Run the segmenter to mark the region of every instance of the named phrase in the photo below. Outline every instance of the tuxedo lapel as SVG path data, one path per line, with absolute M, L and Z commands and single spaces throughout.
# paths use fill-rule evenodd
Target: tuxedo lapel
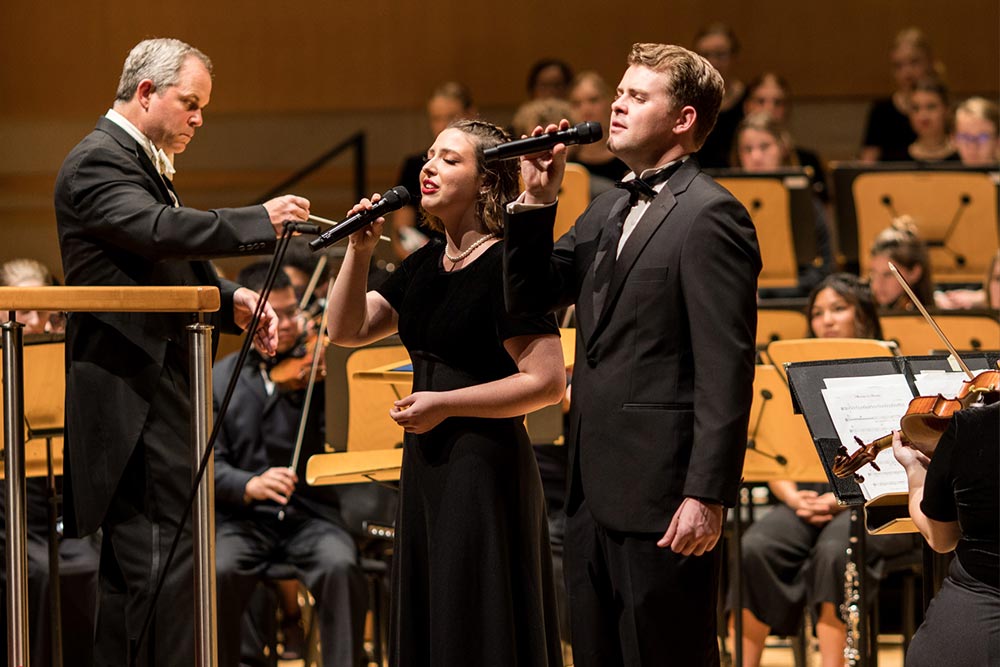
M 637 259 L 650 239 L 664 221 L 676 204 L 676 198 L 666 185 L 649 206 L 627 239 L 615 264 L 602 311 L 596 315 L 596 322 L 592 336 L 596 337 L 609 319 L 625 281 Z

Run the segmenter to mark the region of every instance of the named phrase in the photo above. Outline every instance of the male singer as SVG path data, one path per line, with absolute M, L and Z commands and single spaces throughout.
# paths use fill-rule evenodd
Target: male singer
M 521 159 L 525 193 L 510 206 L 504 247 L 508 309 L 535 313 L 576 304 L 577 336 L 571 415 L 565 563 L 575 661 L 578 666 L 719 665 L 715 618 L 722 550 L 715 548 L 721 533 L 725 506 L 735 505 L 745 447 L 752 388 L 756 318 L 755 291 L 761 264 L 755 231 L 744 207 L 702 171 L 693 155 L 714 125 L 723 93 L 723 80 L 705 59 L 676 45 L 635 44 L 612 106 L 608 148 L 633 170 L 620 188 L 598 196 L 572 229 L 553 246 L 554 205 L 565 167 L 565 147 Z
M 95 658 L 98 665 L 125 665 L 138 650 L 138 665 L 193 665 L 192 542 L 188 523 L 143 644 L 137 649 L 138 635 L 193 483 L 188 431 L 190 418 L 186 315 L 145 313 L 81 313 L 69 315 L 67 334 L 67 367 L 65 485 L 67 533 L 85 535 L 103 527 Z M 288 195 L 258 206 L 202 211 L 184 207 L 171 182 L 173 155 L 183 151 L 202 123 L 212 88 L 211 61 L 197 49 L 175 39 L 150 39 L 135 46 L 126 58 L 113 107 L 68 155 L 56 179 L 55 204 L 63 265 L 67 285 L 162 286 L 204 285 L 220 287 L 223 307 L 208 322 L 229 332 L 248 326 L 258 295 L 229 281 L 219 281 L 207 257 L 256 253 L 271 247 L 285 220 L 306 220 L 309 201 Z M 275 348 L 277 320 L 269 307 L 256 334 L 257 345 L 271 354 Z

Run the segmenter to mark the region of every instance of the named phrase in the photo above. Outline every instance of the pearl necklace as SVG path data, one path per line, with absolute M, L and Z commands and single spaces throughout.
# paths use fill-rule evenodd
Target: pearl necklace
M 492 232 L 482 237 L 473 243 L 464 251 L 455 256 L 449 255 L 446 244 L 445 255 L 452 263 L 457 263 L 468 256 L 477 248 L 497 236 L 495 232 Z

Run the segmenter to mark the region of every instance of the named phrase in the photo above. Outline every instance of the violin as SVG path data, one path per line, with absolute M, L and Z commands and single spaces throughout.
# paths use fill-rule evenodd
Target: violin
M 282 390 L 291 391 L 305 388 L 310 383 L 310 370 L 317 353 L 317 345 L 320 346 L 316 372 L 319 378 L 325 377 L 325 362 L 323 353 L 330 342 L 329 338 L 316 327 L 310 327 L 296 347 L 294 352 L 279 362 L 270 370 L 269 375 L 272 382 Z
M 955 413 L 980 401 L 993 402 L 1000 396 L 1000 370 L 990 370 L 981 372 L 971 379 L 964 382 L 962 387 L 952 400 L 941 395 L 917 397 L 911 400 L 904 415 L 900 418 L 900 431 L 904 442 L 923 446 L 928 449 L 933 449 L 947 428 Z M 833 471 L 837 477 L 844 478 L 854 475 L 859 483 L 864 480 L 856 471 L 870 463 L 875 470 L 880 470 L 875 460 L 879 453 L 892 445 L 893 434 L 889 434 L 866 444 L 855 435 L 855 440 L 861 447 L 852 454 L 848 454 L 846 447 L 841 446 L 834 458 Z
M 909 444 L 923 445 L 928 449 L 933 449 L 947 428 L 953 415 L 962 409 L 980 401 L 994 402 L 1000 392 L 1000 370 L 985 371 L 974 376 L 947 337 L 934 320 L 891 261 L 889 268 L 912 303 L 929 323 L 968 377 L 954 399 L 948 399 L 940 395 L 917 397 L 911 400 L 905 413 L 899 422 L 902 439 Z M 855 441 L 862 447 L 849 455 L 845 446 L 841 446 L 834 458 L 833 469 L 834 475 L 843 479 L 853 474 L 858 483 L 863 482 L 863 477 L 856 472 L 865 465 L 870 464 L 877 471 L 881 470 L 875 462 L 878 453 L 892 445 L 893 433 L 866 444 L 855 435 Z

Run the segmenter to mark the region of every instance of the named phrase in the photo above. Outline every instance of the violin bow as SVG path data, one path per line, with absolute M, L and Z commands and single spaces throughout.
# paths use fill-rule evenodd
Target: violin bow
M 311 276 L 299 305 L 300 310 L 305 310 L 310 300 L 328 261 L 327 257 L 324 253 L 319 259 L 312 275 Z
M 892 262 L 888 263 L 891 272 L 923 316 L 932 327 L 938 336 L 946 346 L 961 368 L 966 374 L 971 381 L 975 377 L 952 344 L 936 322 L 928 312 L 906 281 Z
M 309 379 L 306 389 L 306 393 L 303 403 L 302 415 L 299 424 L 292 458 L 289 468 L 294 474 L 298 467 L 306 426 L 310 412 L 313 393 L 320 359 L 324 351 L 323 339 L 326 330 L 330 301 L 326 301 L 321 319 L 320 328 L 317 334 L 316 343 L 314 347 Z M 282 508 L 278 513 L 278 520 L 283 521 L 286 512 Z

